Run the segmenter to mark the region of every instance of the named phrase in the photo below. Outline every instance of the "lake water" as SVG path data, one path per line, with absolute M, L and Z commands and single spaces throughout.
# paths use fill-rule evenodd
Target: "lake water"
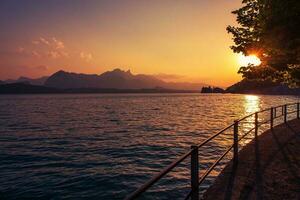
M 46 95 L 0 96 L 0 199 L 99 199 L 103 200 L 122 199 L 131 192 L 181 155 L 189 150 L 191 145 L 199 143 L 241 117 L 267 107 L 299 101 L 299 98 L 291 96 L 261 96 L 239 95 L 167 94 L 92 94 L 88 95 Z M 189 159 L 170 174 L 153 186 L 141 199 L 180 199 L 186 195 L 189 189 Z M 200 153 L 201 173 L 232 143 L 232 133 L 230 129 L 227 134 L 207 145 Z M 211 183 L 229 158 L 225 158 L 219 167 L 215 169 L 201 188 L 202 193 Z M 246 123 L 241 128 L 241 132 L 253 127 L 253 123 Z

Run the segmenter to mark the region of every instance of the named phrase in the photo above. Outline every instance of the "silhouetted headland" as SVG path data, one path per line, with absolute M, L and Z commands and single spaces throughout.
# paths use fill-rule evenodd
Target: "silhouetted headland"
M 255 138 L 240 151 L 238 164 L 235 168 L 232 161 L 225 167 L 212 186 L 208 189 L 204 195 L 204 199 L 208 200 L 229 199 L 270 199 L 274 200 L 291 199 L 300 199 L 300 159 L 299 155 L 300 149 L 300 119 L 296 119 L 286 123 L 286 124 L 279 125 Z
M 300 88 L 290 88 L 286 85 L 278 83 L 268 80 L 263 81 L 257 80 L 253 80 L 243 79 L 243 80 L 231 86 L 226 89 L 226 93 L 248 94 L 259 94 L 280 95 L 300 95 Z

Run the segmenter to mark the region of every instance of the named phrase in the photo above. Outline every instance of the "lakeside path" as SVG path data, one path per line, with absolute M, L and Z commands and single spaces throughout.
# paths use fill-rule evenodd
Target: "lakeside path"
M 239 162 L 237 167 L 233 167 L 232 161 L 227 165 L 218 177 L 213 185 L 204 193 L 204 200 L 232 199 L 238 199 L 242 200 L 247 199 L 260 199 L 285 200 L 300 199 L 300 120 L 295 119 L 285 124 L 279 125 L 263 133 L 254 139 L 239 152 Z

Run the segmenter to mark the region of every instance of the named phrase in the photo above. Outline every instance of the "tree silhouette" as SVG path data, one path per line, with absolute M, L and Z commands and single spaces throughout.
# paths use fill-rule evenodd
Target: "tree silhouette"
M 260 58 L 263 63 L 259 66 L 252 66 L 254 65 L 243 66 L 239 69 L 239 73 L 242 73 L 244 78 L 265 80 L 270 79 L 276 82 L 285 83 L 291 86 L 298 87 L 300 86 L 300 0 L 242 0 L 243 6 L 237 10 L 231 12 L 236 15 L 239 26 L 228 26 L 227 31 L 233 35 L 233 40 L 235 44 L 230 48 L 236 53 L 242 53 L 245 55 L 249 55 L 253 54 Z

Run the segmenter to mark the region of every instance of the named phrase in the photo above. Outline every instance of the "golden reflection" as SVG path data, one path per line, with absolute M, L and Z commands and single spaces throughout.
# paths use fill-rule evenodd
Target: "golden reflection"
M 259 111 L 260 97 L 255 95 L 245 95 L 245 100 L 244 105 L 246 114 L 249 114 Z
M 245 95 L 244 98 L 244 104 L 245 114 L 243 115 L 248 115 L 256 112 L 260 110 L 260 97 L 255 95 Z M 254 128 L 254 115 L 244 120 L 240 125 L 240 135 L 243 135 L 249 131 Z M 253 138 L 253 136 L 254 132 L 252 131 L 249 135 L 244 138 L 240 143 L 243 146 L 250 142 Z

